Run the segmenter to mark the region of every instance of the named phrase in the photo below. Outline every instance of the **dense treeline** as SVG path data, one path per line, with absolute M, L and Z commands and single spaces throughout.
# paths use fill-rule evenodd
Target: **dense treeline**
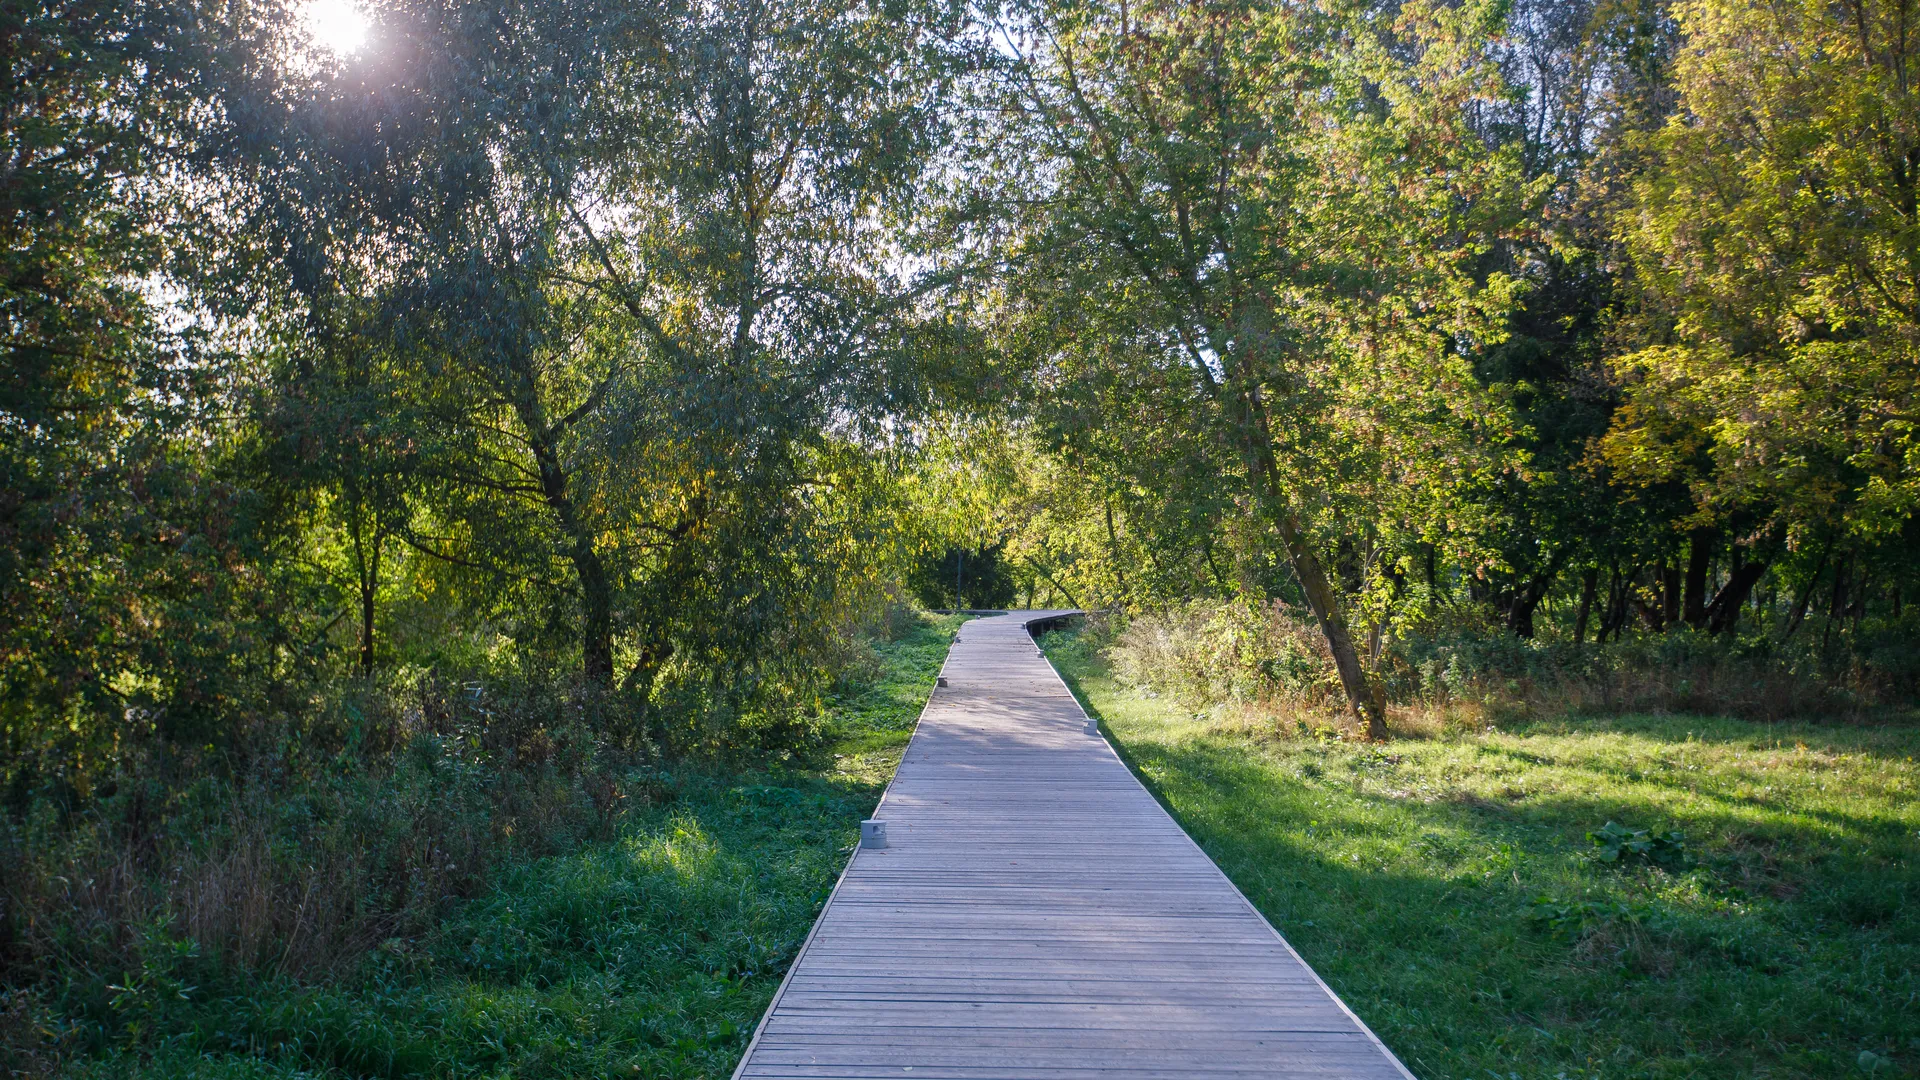
M 314 53 L 290 10 L 102 6 L 15 9 L 10 198 L 6 684 L 13 755 L 39 749 L 37 715 L 105 753 L 128 716 L 147 716 L 173 741 L 220 744 L 283 690 L 329 674 L 430 666 L 574 672 L 589 689 L 626 693 L 634 738 L 644 738 L 648 702 L 690 694 L 745 716 L 807 691 L 847 612 L 873 590 L 891 538 L 886 429 L 923 405 L 914 352 L 917 278 L 888 262 L 906 198 L 945 137 L 935 106 L 950 65 L 931 45 L 941 12 L 726 11 L 422 6 L 380 12 L 381 47 L 355 59 Z
M 1912 0 L 1539 0 L 1290 5 L 1261 0 L 1015 0 L 999 7 L 906 0 L 376 2 L 366 49 L 331 53 L 286 4 L 10 0 L 0 7 L 4 378 L 0 396 L 0 740 L 9 860 L 47 854 L 7 897 L 8 961 L 40 962 L 64 949 L 31 912 L 75 900 L 49 851 L 159 873 L 161 824 L 221 801 L 247 806 L 366 767 L 360 806 L 447 746 L 525 781 L 461 791 L 500 813 L 591 820 L 599 755 L 775 755 L 807 746 L 825 688 L 888 601 L 1110 605 L 1211 628 L 1194 648 L 1231 649 L 1254 690 L 1310 689 L 1383 738 L 1392 706 L 1487 673 L 1710 662 L 1721 682 L 1814 687 L 1819 708 L 1913 691 L 1920 479 L 1920 122 Z M 364 872 L 400 884 L 456 840 L 425 818 Z M 127 887 L 115 915 L 131 926 L 152 897 Z

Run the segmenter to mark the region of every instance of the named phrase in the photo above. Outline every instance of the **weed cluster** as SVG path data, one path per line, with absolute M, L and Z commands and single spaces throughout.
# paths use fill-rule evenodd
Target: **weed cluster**
M 84 793 L 67 784 L 47 784 L 0 821 L 0 857 L 11 867 L 1 886 L 8 979 L 47 977 L 114 1014 L 142 1007 L 207 964 L 294 978 L 335 971 L 380 940 L 418 932 L 443 913 L 449 901 L 472 894 L 494 865 L 512 855 L 554 850 L 605 829 L 627 796 L 587 723 L 588 704 L 575 694 L 422 680 L 409 688 L 354 686 L 244 762 L 157 740 L 137 746 Z

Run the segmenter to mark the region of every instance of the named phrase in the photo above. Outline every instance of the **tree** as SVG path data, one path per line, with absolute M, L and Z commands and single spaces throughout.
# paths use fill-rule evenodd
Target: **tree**
M 913 217 L 912 192 L 938 142 L 945 59 L 938 44 L 939 9 L 747 1 L 714 8 L 615 5 L 593 12 L 548 4 L 387 8 L 384 52 L 334 66 L 251 110 L 267 183 L 257 211 L 275 237 L 321 350 L 337 312 L 357 311 L 351 334 L 382 341 L 384 404 L 368 416 L 408 418 L 421 503 L 450 528 L 419 548 L 435 556 L 545 579 L 551 566 L 571 579 L 557 622 L 574 628 L 586 681 L 645 693 L 668 665 L 707 671 L 796 653 L 791 633 L 828 625 L 844 600 L 834 590 L 870 578 L 886 544 L 846 542 L 885 525 L 845 513 L 878 497 L 872 487 L 889 427 L 921 402 L 913 337 L 932 283 L 894 260 L 892 235 Z
M 1349 608 L 1385 565 L 1376 522 L 1384 507 L 1430 497 L 1489 465 L 1464 433 L 1483 424 L 1500 429 L 1462 356 L 1471 341 L 1497 336 L 1509 279 L 1476 272 L 1475 260 L 1518 208 L 1514 156 L 1487 150 L 1464 122 L 1468 104 L 1505 92 L 1476 44 L 1492 9 L 1407 4 L 1391 15 L 1357 9 L 1313 10 L 1257 3 L 1172 4 L 1040 4 L 1018 8 L 1001 31 L 1020 53 L 1004 74 L 1005 107 L 1021 121 L 995 168 L 1024 182 L 1003 204 L 1041 208 L 1013 255 L 1016 304 L 1051 332 L 1037 336 L 1038 394 L 1060 400 L 1052 411 L 1062 440 L 1105 459 L 1158 496 L 1184 476 L 1175 498 L 1197 496 L 1259 523 L 1246 535 L 1276 546 L 1325 634 L 1353 711 L 1373 738 L 1386 736 L 1383 698 L 1352 638 Z M 1341 551 L 1350 573 L 1343 582 L 1328 557 Z
M 1787 2 L 1736 4 L 1704 0 L 1675 7 L 1686 42 L 1672 68 L 1679 109 L 1645 144 L 1649 165 L 1619 226 L 1644 292 L 1639 348 L 1616 361 L 1627 397 L 1603 448 L 1608 461 L 1625 475 L 1685 483 L 1692 497 L 1691 529 L 1739 525 L 1743 547 L 1759 549 L 1734 576 L 1743 587 L 1719 607 L 1736 611 L 1773 542 L 1815 547 L 1837 536 L 1859 544 L 1898 536 L 1920 497 L 1920 399 L 1920 202 L 1920 101 L 1911 76 L 1920 53 L 1905 0 L 1856 0 L 1834 5 Z
M 0 90 L 0 323 L 0 641 L 0 682 L 6 738 L 16 749 L 38 733 L 63 743 L 77 756 L 108 754 L 136 727 L 186 741 L 221 742 L 240 698 L 262 707 L 276 678 L 310 658 L 299 631 L 310 585 L 290 563 L 256 561 L 288 550 L 282 501 L 249 466 L 247 445 L 225 420 L 242 409 L 250 372 L 232 340 L 214 335 L 198 296 L 202 259 L 231 223 L 201 216 L 205 118 L 229 77 L 258 58 L 268 34 L 250 17 L 204 21 L 193 7 L 163 2 L 73 2 L 0 5 L 0 47 L 8 61 Z

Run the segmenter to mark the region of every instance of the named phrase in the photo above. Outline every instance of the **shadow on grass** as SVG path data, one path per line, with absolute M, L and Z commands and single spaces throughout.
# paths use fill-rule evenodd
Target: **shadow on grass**
M 1916 733 L 1886 728 L 1866 732 L 1669 717 L 1617 722 L 1533 724 L 1484 736 L 1366 748 L 1207 729 L 1171 706 L 1129 699 L 1095 667 L 1062 666 L 1077 697 L 1126 706 L 1105 720 L 1123 760 L 1335 989 L 1424 1077 L 1857 1076 L 1862 1050 L 1913 1076 L 1920 1053 L 1910 1002 L 1920 999 L 1920 925 L 1911 768 L 1901 762 Z M 1584 834 L 1608 820 L 1686 830 L 1694 865 L 1672 869 L 1600 863 Z M 1794 766 L 1797 739 L 1826 757 L 1860 755 L 1824 781 Z M 1728 791 L 1744 785 L 1786 789 L 1765 799 Z M 1776 755 L 1779 761 L 1732 760 L 1735 753 Z

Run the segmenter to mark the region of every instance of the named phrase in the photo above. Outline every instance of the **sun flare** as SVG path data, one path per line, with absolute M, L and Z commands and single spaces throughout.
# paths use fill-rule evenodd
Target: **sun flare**
M 313 43 L 320 48 L 341 56 L 357 53 L 368 43 L 370 20 L 364 11 L 349 0 L 311 0 L 305 5 L 302 21 Z

